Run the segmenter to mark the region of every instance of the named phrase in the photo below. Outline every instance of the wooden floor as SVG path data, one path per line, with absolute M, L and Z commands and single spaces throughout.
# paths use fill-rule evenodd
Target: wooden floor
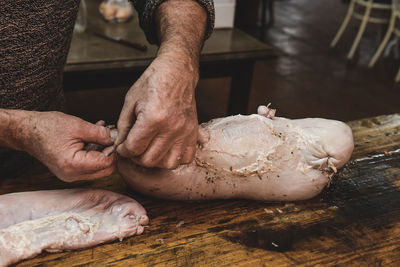
M 329 45 L 342 21 L 347 11 L 347 5 L 338 0 L 277 0 L 275 4 L 275 24 L 270 28 L 261 32 L 256 28 L 245 30 L 258 38 L 262 38 L 269 44 L 277 49 L 279 56 L 276 60 L 260 62 L 256 65 L 251 99 L 248 112 L 255 112 L 258 105 L 268 102 L 272 102 L 273 106 L 278 109 L 278 115 L 291 118 L 310 117 L 323 117 L 348 121 L 370 116 L 395 113 L 400 111 L 400 84 L 394 84 L 394 77 L 400 65 L 400 59 L 394 59 L 393 53 L 386 59 L 381 58 L 373 69 L 369 69 L 367 65 L 379 44 L 378 37 L 385 34 L 386 29 L 372 24 L 368 26 L 353 60 L 349 62 L 346 57 L 358 29 L 359 21 L 354 19 L 336 47 L 332 49 Z M 199 113 L 206 119 L 218 116 L 223 116 L 225 111 L 229 85 L 229 78 L 209 81 L 200 81 L 198 91 L 198 105 Z M 214 92 L 221 92 L 217 96 Z

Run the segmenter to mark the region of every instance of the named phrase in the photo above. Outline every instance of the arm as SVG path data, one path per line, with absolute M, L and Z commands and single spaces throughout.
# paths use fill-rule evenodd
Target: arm
M 204 41 L 207 22 L 207 15 L 205 9 L 196 2 L 189 0 L 169 0 L 161 5 L 157 10 L 155 19 L 156 21 L 158 40 L 161 45 L 157 56 L 171 54 L 190 66 L 190 70 L 198 70 L 199 58 Z
M 160 47 L 156 58 L 144 73 L 128 92 L 118 122 L 119 136 L 116 144 L 120 144 L 117 151 L 121 156 L 131 158 L 135 163 L 147 167 L 175 168 L 180 164 L 190 163 L 195 155 L 198 128 L 197 115 L 194 94 L 194 90 L 199 78 L 198 69 L 200 52 L 205 38 L 207 23 L 207 12 L 198 2 L 191 0 L 169 0 L 162 3 L 155 12 L 155 24 Z
M 159 11 L 158 7 L 162 4 L 169 0 L 131 0 L 135 6 L 135 7 L 138 12 L 139 16 L 139 22 L 141 27 L 146 35 L 147 38 L 150 43 L 155 44 L 155 43 L 160 44 L 160 39 L 158 33 L 158 29 L 156 16 Z M 203 7 L 207 14 L 207 20 L 205 38 L 206 39 L 210 36 L 213 30 L 214 24 L 214 18 L 215 16 L 213 0 L 183 0 L 189 2 L 195 2 Z
M 108 157 L 105 155 L 108 151 L 99 152 L 95 151 L 87 151 L 83 150 L 85 142 L 93 142 L 105 145 L 112 145 L 112 141 L 110 137 L 109 130 L 105 127 L 86 122 L 76 117 L 57 112 L 38 112 L 32 111 L 0 109 L 0 146 L 7 147 L 16 150 L 22 150 L 37 158 L 44 164 L 60 179 L 66 181 L 70 181 L 99 178 L 111 174 L 114 169 L 115 155 Z

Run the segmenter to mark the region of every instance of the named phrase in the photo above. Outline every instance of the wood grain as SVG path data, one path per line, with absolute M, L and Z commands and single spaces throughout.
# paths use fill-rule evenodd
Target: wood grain
M 142 196 L 127 189 L 118 174 L 93 182 L 83 182 L 71 184 L 60 182 L 39 165 L 29 174 L 0 181 L 0 194 L 17 191 L 85 186 L 108 189 L 130 195 L 144 205 L 152 222 L 142 235 L 84 250 L 51 254 L 44 253 L 33 259 L 22 262 L 17 266 L 218 266 L 334 266 L 338 265 L 353 266 L 396 266 L 400 260 L 400 150 L 400 114 L 395 114 L 348 122 L 353 130 L 356 145 L 352 161 L 340 171 L 328 189 L 315 199 L 293 203 L 267 203 L 243 200 L 229 200 L 198 203 L 187 203 L 159 200 Z
M 353 131 L 355 142 L 355 149 L 353 155 L 353 159 L 368 156 L 369 154 L 388 153 L 388 152 L 400 149 L 400 114 L 395 114 L 391 115 L 385 115 L 348 122 Z

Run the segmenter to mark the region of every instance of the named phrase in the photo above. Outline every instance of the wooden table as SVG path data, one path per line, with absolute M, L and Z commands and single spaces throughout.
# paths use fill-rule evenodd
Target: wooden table
M 99 15 L 97 7 L 100 1 L 88 1 L 88 27 L 89 31 L 73 36 L 65 70 L 64 88 L 66 91 L 108 88 L 122 86 L 129 88 L 155 57 L 157 52 L 157 47 L 148 44 L 144 34 L 138 25 L 137 14 L 130 23 L 120 24 L 111 24 L 104 21 Z M 208 78 L 232 76 L 230 96 L 228 108 L 228 114 L 246 114 L 251 86 L 254 65 L 255 61 L 275 57 L 273 50 L 266 44 L 237 29 L 216 30 L 206 42 L 200 58 L 200 78 Z M 92 34 L 93 30 L 110 36 L 117 37 L 148 45 L 148 51 L 142 51 L 101 38 Z
M 62 183 L 41 167 L 37 167 L 29 174 L 0 181 L 0 194 L 27 190 L 50 189 L 82 186 L 102 188 L 128 194 L 139 201 L 147 209 L 151 222 L 142 235 L 80 251 L 50 254 L 44 253 L 33 259 L 22 262 L 17 266 L 101 266 L 105 265 L 120 266 L 278 266 L 319 265 L 394 266 L 400 262 L 400 113 L 349 122 L 353 130 L 355 139 L 355 149 L 351 162 L 339 172 L 329 189 L 315 199 L 294 203 L 269 203 L 241 200 L 212 201 L 201 203 L 187 203 L 159 200 L 139 195 L 127 189 L 118 174 L 93 182 L 83 182 L 71 184 Z

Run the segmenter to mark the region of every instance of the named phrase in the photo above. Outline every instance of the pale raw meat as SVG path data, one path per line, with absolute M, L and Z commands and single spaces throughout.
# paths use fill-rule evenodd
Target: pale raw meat
M 194 161 L 188 165 L 183 165 L 174 170 L 148 169 L 137 166 L 128 159 L 121 159 L 118 163 L 118 168 L 122 176 L 133 189 L 152 196 L 169 199 L 190 200 L 240 198 L 253 199 L 267 201 L 291 201 L 309 199 L 320 193 L 322 189 L 328 185 L 334 173 L 348 161 L 353 149 L 353 139 L 351 129 L 345 124 L 338 121 L 314 118 L 291 120 L 274 116 L 275 111 L 261 105 L 257 114 L 246 116 L 239 115 L 213 120 L 201 126 L 209 135 L 209 139 L 199 146 Z
M 5 266 L 36 255 L 44 251 L 50 252 L 83 248 L 118 239 L 142 233 L 148 221 L 144 208 L 136 201 L 126 196 L 103 190 L 77 189 L 57 190 L 26 192 L 0 195 L 0 266 Z

